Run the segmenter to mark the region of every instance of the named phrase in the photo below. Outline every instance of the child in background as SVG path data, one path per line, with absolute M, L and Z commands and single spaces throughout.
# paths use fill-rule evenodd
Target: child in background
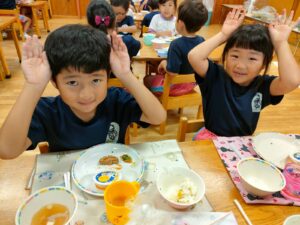
M 150 25 L 151 19 L 152 21 L 153 16 L 155 16 L 155 15 L 160 13 L 159 9 L 158 0 L 148 0 L 148 4 L 150 11 L 150 13 L 146 14 L 143 19 L 141 24 L 142 28 L 144 26 L 149 27 Z
M 188 74 L 195 73 L 189 62 L 187 56 L 190 50 L 196 46 L 204 41 L 204 38 L 196 34 L 206 22 L 208 17 L 208 12 L 205 6 L 203 5 L 202 0 L 184 0 L 178 8 L 178 17 L 176 23 L 176 28 L 178 33 L 182 35 L 182 37 L 176 39 L 171 42 L 168 52 L 167 60 L 162 60 L 158 67 L 159 74 L 165 74 L 166 72 L 171 75 Z M 172 85 L 170 91 L 170 95 L 176 96 L 186 94 L 190 92 L 194 89 L 195 83 L 185 83 L 183 84 L 176 84 Z M 156 86 L 153 90 L 160 92 L 163 92 L 163 79 L 161 75 L 162 82 L 155 82 L 162 84 L 160 91 Z
M 202 94 L 205 124 L 205 128 L 219 136 L 237 136 L 252 135 L 256 128 L 261 110 L 270 104 L 274 105 L 279 103 L 282 99 L 284 94 L 286 94 L 297 88 L 300 83 L 300 78 L 299 67 L 290 49 L 288 42 L 288 38 L 292 30 L 296 23 L 292 22 L 293 11 L 287 19 L 285 9 L 283 15 L 279 16 L 275 22 L 270 24 L 268 28 L 258 24 L 242 25 L 245 14 L 244 9 L 233 9 L 227 16 L 220 32 L 211 38 L 191 50 L 188 56 L 189 61 L 196 73 L 196 79 Z M 208 59 L 209 54 L 216 48 L 227 40 L 223 53 L 223 65 L 219 65 L 214 63 Z M 279 77 L 275 76 L 266 75 L 270 63 L 272 59 L 274 47 L 278 59 Z M 196 139 L 201 139 L 201 131 L 199 135 Z M 263 75 L 258 74 L 263 71 Z
M 105 33 L 89 26 L 77 24 L 64 26 L 50 33 L 46 40 L 44 50 L 36 36 L 28 38 L 23 47 L 22 67 L 25 77 L 25 83 L 22 91 L 0 130 L 0 158 L 5 159 L 15 158 L 27 149 L 34 149 L 39 142 L 48 141 L 50 151 L 61 151 L 83 149 L 106 142 L 114 142 L 123 143 L 127 126 L 133 122 L 159 124 L 165 120 L 166 114 L 158 100 L 132 74 L 130 70 L 130 62 L 125 45 L 114 31 L 109 41 Z M 107 76 L 111 69 L 127 90 L 112 88 L 107 89 Z M 60 95 L 56 97 L 40 97 L 50 80 L 58 90 Z
M 28 17 L 24 15 L 20 14 L 19 17 L 20 20 L 22 24 L 24 32 L 24 36 L 27 37 L 29 36 L 28 33 L 29 30 L 31 25 L 31 19 Z M 0 9 L 6 9 L 11 10 L 16 9 L 16 0 L 1 0 L 0 3 Z
M 132 16 L 127 15 L 127 13 L 129 9 L 130 1 L 128 0 L 111 0 L 111 4 L 114 12 L 115 12 L 116 16 L 117 28 L 118 33 L 122 35 L 131 34 L 136 32 L 137 30 L 137 28 L 134 22 L 134 20 Z
M 116 16 L 113 10 L 111 5 L 105 0 L 92 0 L 88 6 L 87 11 L 87 19 L 89 24 L 94 27 L 101 30 L 106 33 L 108 34 L 112 34 L 112 32 L 116 29 L 115 24 L 116 26 Z M 130 57 L 131 58 L 137 54 L 140 49 L 141 45 L 139 41 L 138 41 L 131 36 L 133 35 L 122 35 L 122 39 L 126 46 L 128 50 L 128 53 Z
M 164 36 L 173 36 L 176 34 L 176 30 L 175 26 L 176 20 L 175 14 L 177 6 L 176 4 L 176 0 L 159 0 L 159 8 L 160 14 L 154 15 L 149 26 L 149 32 L 155 33 L 157 37 Z
M 140 2 L 139 11 L 147 10 L 145 11 L 151 11 L 151 9 L 149 5 L 149 0 L 143 0 Z

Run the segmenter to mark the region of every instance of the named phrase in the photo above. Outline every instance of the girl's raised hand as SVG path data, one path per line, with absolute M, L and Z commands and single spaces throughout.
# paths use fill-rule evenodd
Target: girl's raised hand
M 112 71 L 117 77 L 129 75 L 127 74 L 131 73 L 130 68 L 130 60 L 127 49 L 126 45 L 122 41 L 121 37 L 118 37 L 115 31 L 110 35 L 111 44 L 110 63 Z
M 233 10 L 228 13 L 222 27 L 222 30 L 221 30 L 223 34 L 227 38 L 242 24 L 245 16 L 245 10 L 242 8 L 234 8 Z
M 300 22 L 300 18 L 299 17 L 296 21 L 292 21 L 293 15 L 294 15 L 294 11 L 291 11 L 290 15 L 287 17 L 286 13 L 286 9 L 284 9 L 281 15 L 277 15 L 276 20 L 272 23 L 269 26 L 269 30 L 270 34 L 273 44 L 275 47 L 279 44 L 288 40 L 288 38 L 293 28 Z
M 28 83 L 36 85 L 41 85 L 43 88 L 48 83 L 51 78 L 51 72 L 49 64 L 47 58 L 46 54 L 43 50 L 43 46 L 42 45 L 39 41 L 36 35 L 32 36 L 34 37 L 28 37 L 23 45 L 22 58 L 22 62 L 21 64 L 25 78 Z

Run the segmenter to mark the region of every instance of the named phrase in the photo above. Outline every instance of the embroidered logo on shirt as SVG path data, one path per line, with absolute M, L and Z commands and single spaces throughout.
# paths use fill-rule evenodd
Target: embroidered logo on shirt
M 114 122 L 113 121 L 110 125 L 108 133 L 106 138 L 106 142 L 110 142 L 117 143 L 119 136 L 120 128 L 119 124 L 118 124 Z
M 261 110 L 262 98 L 262 94 L 260 93 L 255 93 L 257 94 L 253 97 L 251 105 L 252 105 L 252 112 L 260 112 Z

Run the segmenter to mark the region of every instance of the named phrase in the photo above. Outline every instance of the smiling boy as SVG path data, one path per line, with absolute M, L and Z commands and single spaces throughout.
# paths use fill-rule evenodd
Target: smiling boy
M 34 149 L 39 142 L 48 141 L 50 151 L 74 150 L 87 148 L 100 143 L 111 142 L 123 143 L 127 127 L 133 122 L 159 124 L 165 119 L 166 113 L 159 102 L 132 74 L 130 70 L 130 62 L 126 47 L 120 38 L 114 32 L 111 37 L 111 44 L 103 32 L 88 26 L 80 25 L 67 25 L 51 33 L 46 40 L 44 51 L 36 36 L 27 40 L 23 47 L 23 56 L 22 67 L 25 78 L 25 83 L 21 93 L 3 125 L 0 131 L 0 158 L 5 159 L 15 158 L 27 149 Z M 128 92 L 118 88 L 107 88 L 107 75 L 111 68 Z M 60 93 L 57 97 L 40 97 L 50 80 Z

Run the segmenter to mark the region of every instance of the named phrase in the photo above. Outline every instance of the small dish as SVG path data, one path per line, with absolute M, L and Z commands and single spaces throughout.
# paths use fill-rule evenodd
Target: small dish
M 104 190 L 107 186 L 116 181 L 120 179 L 120 175 L 117 171 L 109 170 L 107 171 L 102 171 L 98 173 L 94 176 L 94 181 L 96 188 L 101 189 L 99 190 Z
M 168 203 L 172 207 L 178 209 L 185 209 L 189 208 L 193 206 L 197 203 L 204 197 L 205 191 L 205 184 L 203 180 L 197 173 L 192 170 L 182 167 L 171 167 L 163 170 L 158 174 L 156 183 L 158 191 L 161 195 Z
M 163 48 L 161 49 L 157 49 L 157 53 L 159 57 L 166 58 L 168 54 L 168 48 Z
M 250 193 L 257 196 L 263 197 L 274 193 L 282 190 L 286 186 L 286 181 L 283 175 L 277 167 L 268 162 L 257 158 L 246 158 L 239 161 L 237 165 L 237 169 L 241 180 L 241 182 L 245 189 Z
M 284 225 L 299 225 L 300 223 L 300 214 L 296 214 L 298 215 L 293 215 L 286 218 L 283 224 Z
M 161 49 L 167 47 L 168 45 L 166 41 L 160 38 L 155 38 L 151 40 L 152 44 L 154 49 Z

